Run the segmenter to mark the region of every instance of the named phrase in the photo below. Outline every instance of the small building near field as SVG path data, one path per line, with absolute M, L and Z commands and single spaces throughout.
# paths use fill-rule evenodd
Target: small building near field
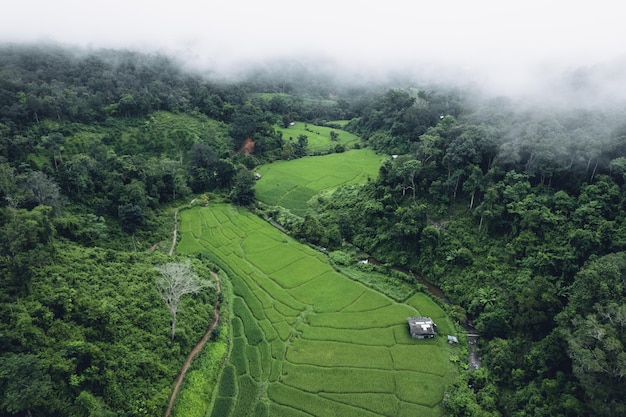
M 436 335 L 437 327 L 436 325 L 430 317 L 409 317 L 407 319 L 410 333 L 412 338 L 432 338 Z

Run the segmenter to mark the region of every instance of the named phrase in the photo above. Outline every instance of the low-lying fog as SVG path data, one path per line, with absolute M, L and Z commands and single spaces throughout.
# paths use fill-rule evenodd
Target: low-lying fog
M 356 2 L 323 0 L 311 2 L 233 0 L 206 2 L 188 0 L 166 1 L 113 0 L 95 3 L 78 0 L 23 0 L 6 3 L 0 16 L 0 42 L 43 42 L 94 48 L 124 48 L 165 53 L 182 59 L 191 66 L 224 76 L 238 75 L 243 68 L 270 60 L 294 59 L 350 79 L 368 80 L 399 73 L 408 73 L 429 81 L 479 86 L 489 93 L 593 105 L 626 98 L 626 52 L 623 42 L 626 32 L 617 3 L 607 0 L 590 2 L 544 1 L 505 2 L 494 0 L 463 0 L 431 1 L 388 0 L 383 2 Z

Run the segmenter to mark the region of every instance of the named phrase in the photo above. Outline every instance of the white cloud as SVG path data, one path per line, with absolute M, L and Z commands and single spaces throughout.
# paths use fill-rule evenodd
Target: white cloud
M 528 81 L 552 72 L 614 60 L 626 54 L 624 43 L 626 28 L 621 22 L 620 6 L 613 1 L 575 2 L 560 0 L 532 0 L 511 2 L 491 0 L 384 0 L 374 1 L 326 0 L 299 2 L 283 0 L 232 0 L 228 1 L 156 0 L 114 0 L 95 2 L 80 0 L 19 0 L 4 5 L 0 19 L 0 41 L 32 41 L 47 40 L 92 47 L 123 47 L 167 51 L 197 56 L 200 61 L 222 66 L 237 60 L 251 60 L 295 54 L 310 56 L 323 55 L 355 67 L 385 68 L 429 64 L 481 74 L 483 79 L 502 88 L 520 88 Z

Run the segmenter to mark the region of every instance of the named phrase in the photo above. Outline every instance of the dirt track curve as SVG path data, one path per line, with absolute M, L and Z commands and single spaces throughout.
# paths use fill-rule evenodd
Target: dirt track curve
M 217 325 L 219 321 L 219 310 L 220 304 L 219 299 L 215 302 L 214 309 L 214 314 L 213 319 L 208 328 L 204 336 L 192 350 L 187 357 L 186 361 L 184 363 L 181 371 L 176 380 L 176 382 L 170 398 L 168 407 L 164 414 L 164 417 L 169 417 L 174 403 L 187 371 L 192 361 L 204 346 L 208 340 L 212 331 Z M 221 287 L 219 277 L 215 272 L 211 272 L 216 280 L 218 293 L 221 293 Z
M 191 363 L 195 357 L 201 350 L 208 340 L 212 331 L 217 325 L 219 321 L 219 311 L 220 303 L 218 298 L 214 305 L 214 312 L 213 319 L 208 328 L 204 336 L 192 350 L 189 354 L 176 380 L 174 388 L 170 397 L 168 407 L 164 413 L 164 417 L 169 417 L 175 401 L 187 371 Z M 172 245 L 169 252 L 169 256 L 172 256 L 176 246 L 178 227 L 178 217 L 179 209 L 176 209 L 174 216 L 174 227 Z M 216 280 L 218 294 L 221 293 L 221 287 L 219 277 L 215 272 L 211 272 Z
M 177 240 L 178 224 L 178 217 L 179 209 L 177 209 L 174 214 L 174 224 L 173 239 L 172 244 L 170 250 L 168 254 L 171 258 L 175 249 Z

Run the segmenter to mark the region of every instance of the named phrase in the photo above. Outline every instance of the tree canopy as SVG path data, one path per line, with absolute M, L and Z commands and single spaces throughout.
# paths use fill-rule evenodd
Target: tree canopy
M 326 74 L 265 67 L 228 82 L 189 70 L 171 57 L 116 50 L 76 51 L 52 46 L 0 45 L 0 313 L 0 415 L 157 415 L 163 410 L 170 381 L 211 315 L 215 291 L 191 291 L 186 297 L 160 299 L 168 287 L 156 265 L 190 265 L 172 276 L 208 280 L 211 265 L 201 258 L 171 259 L 162 248 L 171 246 L 171 208 L 195 201 L 226 200 L 256 210 L 301 240 L 327 249 L 345 265 L 365 256 L 418 273 L 443 289 L 460 324 L 468 318 L 479 332 L 484 368 L 463 374 L 446 395 L 445 404 L 452 415 L 493 416 L 548 415 L 625 415 L 624 394 L 624 281 L 626 242 L 626 130 L 623 107 L 533 106 L 503 98 L 479 97 L 472 91 L 399 78 L 375 85 L 340 82 Z M 275 128 L 296 121 L 333 128 L 329 152 L 341 152 L 348 147 L 368 147 L 388 157 L 377 174 L 363 185 L 346 185 L 310 199 L 302 218 L 279 207 L 264 207 L 255 201 L 255 166 L 312 155 L 307 135 L 285 141 Z M 348 131 L 361 138 L 357 145 L 342 146 L 339 140 Z

